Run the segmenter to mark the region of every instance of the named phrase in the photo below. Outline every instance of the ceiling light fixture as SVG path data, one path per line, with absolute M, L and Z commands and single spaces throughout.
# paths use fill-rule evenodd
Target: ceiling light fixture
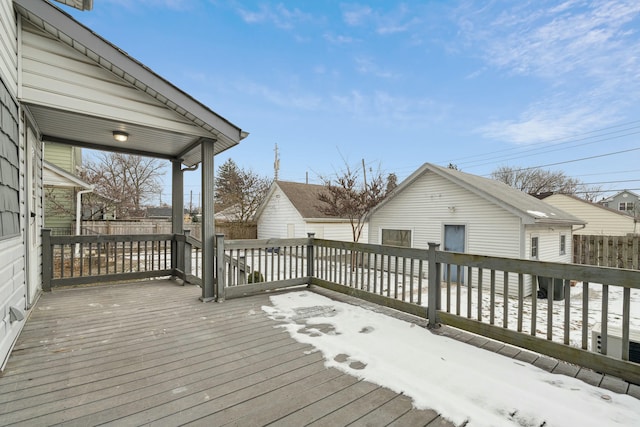
M 121 142 L 125 142 L 128 140 L 129 134 L 123 131 L 119 131 L 115 130 L 117 131 L 113 131 L 113 136 L 115 140 Z

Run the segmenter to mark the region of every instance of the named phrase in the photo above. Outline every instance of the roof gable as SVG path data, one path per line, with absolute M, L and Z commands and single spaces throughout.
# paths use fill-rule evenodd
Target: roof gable
M 340 218 L 323 213 L 319 208 L 322 202 L 319 199 L 319 195 L 324 189 L 324 185 L 291 182 L 289 181 L 274 181 L 264 202 L 256 212 L 255 219 L 260 216 L 275 193 L 276 189 L 280 189 L 300 215 L 303 220 L 318 219 L 348 221 L 348 219 Z
M 501 182 L 456 170 L 434 165 L 429 163 L 425 163 L 398 186 L 376 207 L 371 211 L 373 213 L 390 201 L 398 194 L 410 188 L 412 183 L 427 172 L 431 172 L 460 186 L 521 218 L 525 224 L 546 223 L 585 224 L 582 220 L 521 191 L 513 188 Z
M 304 219 L 317 218 L 335 218 L 334 216 L 328 215 L 322 212 L 319 207 L 323 203 L 319 200 L 319 196 L 324 189 L 324 185 L 300 183 L 285 181 L 276 181 L 275 183 L 281 190 Z

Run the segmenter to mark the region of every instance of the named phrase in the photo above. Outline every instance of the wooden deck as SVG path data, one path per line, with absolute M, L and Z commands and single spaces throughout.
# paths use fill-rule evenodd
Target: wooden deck
M 42 296 L 19 339 L 0 382 L 0 425 L 26 425 L 33 426 L 61 424 L 83 426 L 102 424 L 121 425 L 239 425 L 330 426 L 347 425 L 452 426 L 433 411 L 417 411 L 407 397 L 324 366 L 321 353 L 308 351 L 312 348 L 294 340 L 260 309 L 270 303 L 267 295 L 230 300 L 222 304 L 199 302 L 200 289 L 166 280 L 154 280 L 133 284 L 59 290 Z

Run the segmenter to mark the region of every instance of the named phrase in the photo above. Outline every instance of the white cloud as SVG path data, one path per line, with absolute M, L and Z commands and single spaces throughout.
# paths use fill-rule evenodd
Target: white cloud
M 346 23 L 351 26 L 356 26 L 364 24 L 372 15 L 373 13 L 372 9 L 368 6 L 351 5 L 345 8 L 347 9 L 343 13 L 343 18 Z
M 478 130 L 486 136 L 518 143 L 534 142 L 591 129 L 623 119 L 628 107 L 640 101 L 640 39 L 636 30 L 640 22 L 640 3 L 636 1 L 608 0 L 590 2 L 571 0 L 552 5 L 548 2 L 518 3 L 500 11 L 490 8 L 478 9 L 468 6 L 459 9 L 459 25 L 468 49 L 478 52 L 488 67 L 513 77 L 532 78 L 547 85 L 524 112 L 515 117 L 495 121 Z
M 412 28 L 416 26 L 420 23 L 415 14 L 404 4 L 400 4 L 390 11 L 374 10 L 368 6 L 353 5 L 343 6 L 343 19 L 346 24 L 350 26 L 371 26 L 373 31 L 381 35 L 385 35 L 408 32 Z
M 353 43 L 357 40 L 349 36 L 341 35 L 336 35 L 328 33 L 323 34 L 324 39 L 333 44 L 340 45 L 344 45 Z
M 267 4 L 262 4 L 258 10 L 251 10 L 243 8 L 238 8 L 237 11 L 243 20 L 248 24 L 269 23 L 281 29 L 292 29 L 299 23 L 311 20 L 311 15 L 303 12 L 297 8 L 288 8 L 281 4 L 274 6 Z
M 386 78 L 392 78 L 397 77 L 394 73 L 388 70 L 382 68 L 374 62 L 371 58 L 363 57 L 359 57 L 355 59 L 356 67 L 357 71 L 363 74 L 369 74 L 373 75 L 377 77 Z

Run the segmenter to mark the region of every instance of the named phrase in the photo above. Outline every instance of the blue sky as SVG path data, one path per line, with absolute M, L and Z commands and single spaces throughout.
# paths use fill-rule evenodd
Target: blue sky
M 579 1 L 425 1 L 391 2 L 281 1 L 155 0 L 95 0 L 92 12 L 68 11 L 77 19 L 251 135 L 245 141 L 216 158 L 217 166 L 230 157 L 241 167 L 273 178 L 275 144 L 280 150 L 279 180 L 320 183 L 320 179 L 365 161 L 367 167 L 404 178 L 426 162 L 446 165 L 451 161 L 465 172 L 486 176 L 499 166 L 525 167 L 542 166 L 612 191 L 626 188 L 640 191 L 640 2 L 635 0 Z M 199 177 L 187 176 L 185 192 L 199 192 Z M 168 187 L 162 200 L 171 199 Z

